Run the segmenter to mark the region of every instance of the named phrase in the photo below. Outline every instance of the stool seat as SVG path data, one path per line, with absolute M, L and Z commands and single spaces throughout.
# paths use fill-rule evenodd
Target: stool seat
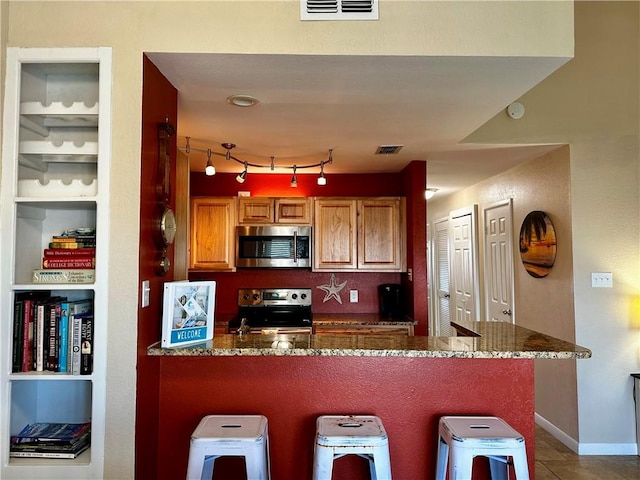
M 187 474 L 187 480 L 210 480 L 213 474 L 215 459 L 224 456 L 243 456 L 245 460 L 247 478 L 251 480 L 270 480 L 268 438 L 268 423 L 266 417 L 259 415 L 209 415 L 202 418 L 191 437 Z
M 509 465 L 513 465 L 517 480 L 529 480 L 529 475 L 524 437 L 499 417 L 485 416 L 445 416 L 440 418 L 439 429 L 438 457 L 436 471 L 436 480 L 445 480 L 448 465 L 449 471 L 449 480 L 471 480 L 473 458 L 477 456 L 484 456 L 489 458 L 492 480 L 508 480 Z
M 331 480 L 334 460 L 345 455 L 355 454 L 368 460 L 372 480 L 391 480 L 391 473 L 387 435 L 381 420 L 377 416 L 353 415 L 328 415 L 318 417 L 317 421 L 316 438 L 314 453 L 313 480 Z

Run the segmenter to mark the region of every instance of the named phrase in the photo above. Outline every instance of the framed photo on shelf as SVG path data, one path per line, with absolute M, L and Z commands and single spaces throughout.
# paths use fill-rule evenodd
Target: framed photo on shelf
M 213 338 L 216 285 L 215 281 L 177 281 L 164 283 L 162 336 L 161 343 L 162 348 L 184 346 L 204 342 Z

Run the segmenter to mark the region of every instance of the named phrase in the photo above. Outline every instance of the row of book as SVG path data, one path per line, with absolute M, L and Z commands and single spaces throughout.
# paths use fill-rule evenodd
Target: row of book
M 10 448 L 10 457 L 22 457 L 61 458 L 72 459 L 76 457 L 90 446 L 91 434 L 91 423 L 35 423 L 26 425 L 20 433 L 11 437 Z
M 32 283 L 44 284 L 89 284 L 95 282 L 95 265 L 96 235 L 95 228 L 88 227 L 65 230 L 59 235 L 52 236 L 47 248 L 44 249 L 43 254 L 41 268 L 33 270 Z
M 47 247 L 43 250 L 42 269 L 95 269 L 95 256 L 96 238 L 95 229 L 90 227 L 85 227 L 70 230 L 66 230 L 59 235 L 53 236 Z
M 33 371 L 40 372 L 49 371 L 74 375 L 90 375 L 93 370 L 93 358 L 94 304 L 93 299 L 87 299 L 70 301 L 60 296 L 51 296 L 51 291 L 16 292 L 14 304 L 12 364 L 12 373 Z

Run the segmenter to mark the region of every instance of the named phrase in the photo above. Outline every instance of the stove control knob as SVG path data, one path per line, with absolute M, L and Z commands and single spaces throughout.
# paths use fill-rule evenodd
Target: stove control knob
M 291 296 L 291 297 L 293 300 L 297 299 L 298 295 L 295 293 L 294 292 Z
M 303 299 L 303 300 L 307 298 L 307 295 L 304 293 L 301 294 L 301 299 Z
M 256 301 L 260 299 L 260 295 L 256 293 L 254 294 L 253 295 L 253 300 Z
M 245 300 L 249 300 L 250 296 L 250 295 L 246 293 L 243 295 L 243 299 Z

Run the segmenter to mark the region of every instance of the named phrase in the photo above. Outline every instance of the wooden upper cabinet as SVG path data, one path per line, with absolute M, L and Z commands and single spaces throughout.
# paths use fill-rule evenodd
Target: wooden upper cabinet
M 241 224 L 270 224 L 274 222 L 274 199 L 267 197 L 238 197 L 238 222 Z
M 366 199 L 358 200 L 358 265 L 359 269 L 373 270 L 400 271 L 406 270 L 406 233 L 405 216 L 404 212 L 405 202 L 404 198 L 388 198 L 386 199 Z
M 315 200 L 314 213 L 313 246 L 314 270 L 352 270 L 357 268 L 357 203 L 355 199 L 338 199 L 323 198 Z
M 275 223 L 284 224 L 295 224 L 299 225 L 306 224 L 311 224 L 312 219 L 311 212 L 311 198 L 275 198 Z
M 233 270 L 235 266 L 235 238 L 236 200 L 232 197 L 206 197 L 192 199 L 191 206 L 190 268 L 208 270 Z
M 308 198 L 281 198 L 259 197 L 238 197 L 238 224 L 291 224 L 302 225 L 311 223 L 311 200 Z
M 314 217 L 314 270 L 386 271 L 395 272 L 406 270 L 406 241 L 405 200 L 400 197 L 384 197 L 382 198 L 319 198 L 315 200 Z

